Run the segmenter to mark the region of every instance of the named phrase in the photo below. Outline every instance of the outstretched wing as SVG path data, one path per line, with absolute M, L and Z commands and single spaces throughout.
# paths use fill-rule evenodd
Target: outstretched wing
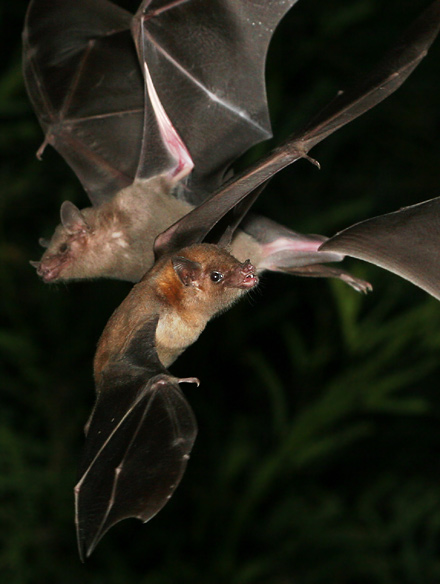
M 196 193 L 202 189 L 205 196 L 222 183 L 225 171 L 232 162 L 252 145 L 270 137 L 270 123 L 267 109 L 264 68 L 269 42 L 278 23 L 287 11 L 298 0 L 247 0 L 192 0 L 188 1 L 144 0 L 136 14 L 133 28 L 140 61 L 148 69 L 160 100 L 166 112 L 189 151 L 194 162 L 190 185 Z M 145 132 L 146 147 L 143 155 L 141 176 L 152 176 L 155 158 L 159 151 L 159 139 L 153 148 L 147 146 L 155 132 Z M 147 119 L 145 127 L 150 128 L 159 118 L 154 111 L 154 107 L 146 108 Z M 169 143 L 163 142 L 164 157 L 169 153 Z M 152 123 L 147 118 L 154 112 Z M 153 101 L 151 93 L 148 100 Z
M 321 246 L 319 250 L 339 253 L 367 261 L 397 274 L 418 286 L 436 298 L 440 300 L 440 197 L 431 200 L 361 222 L 344 230 L 328 240 Z
M 277 172 L 301 158 L 306 157 L 310 149 L 332 133 L 378 104 L 397 89 L 407 78 L 426 55 L 429 48 L 440 31 L 440 0 L 435 0 L 413 24 L 399 42 L 360 85 L 340 94 L 315 118 L 300 132 L 293 135 L 282 145 L 244 172 L 232 179 L 209 198 L 157 237 L 155 244 L 155 257 L 203 240 L 213 227 L 230 211 L 249 196 L 254 200 L 254 192 L 258 187 L 261 191 L 267 181 Z M 243 204 L 243 213 L 247 212 L 249 205 Z M 327 251 L 331 248 L 321 246 Z M 238 223 L 235 218 L 234 225 Z
M 23 35 L 24 47 L 24 71 L 27 89 L 46 136 L 44 145 L 49 143 L 59 151 L 76 173 L 94 204 L 100 203 L 135 179 L 176 171 L 176 140 L 183 141 L 178 153 L 186 149 L 195 165 L 190 184 L 194 200 L 219 187 L 229 164 L 251 146 L 271 135 L 265 94 L 264 67 L 268 45 L 276 25 L 296 0 L 151 0 L 142 3 L 135 17 L 107 0 L 33 0 L 29 6 Z M 191 169 L 186 160 L 185 173 Z

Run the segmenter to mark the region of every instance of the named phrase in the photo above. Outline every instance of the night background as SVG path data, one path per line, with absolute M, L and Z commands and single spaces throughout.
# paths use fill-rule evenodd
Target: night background
M 0 87 L 1 143 L 0 340 L 0 574 L 11 584 L 55 583 L 220 584 L 434 584 L 440 582 L 440 304 L 425 293 L 388 272 L 354 260 L 344 262 L 354 274 L 371 282 L 375 292 L 365 297 L 336 281 L 265 275 L 257 291 L 209 325 L 202 338 L 171 367 L 175 376 L 199 376 L 202 386 L 182 386 L 199 422 L 199 433 L 185 476 L 169 504 L 147 525 L 131 519 L 118 524 L 103 539 L 85 565 L 78 560 L 74 524 L 73 491 L 83 439 L 83 428 L 94 400 L 92 361 L 95 346 L 108 317 L 132 287 L 127 282 L 99 281 L 50 286 L 41 283 L 28 261 L 40 258 L 39 236 L 49 237 L 59 219 L 59 206 L 66 198 L 84 207 L 89 203 L 78 181 L 56 152 L 48 148 L 41 163 L 33 155 L 44 139 L 24 90 L 21 72 L 21 33 L 27 1 L 1 2 L 2 50 Z M 357 221 L 440 195 L 440 41 L 396 94 L 313 149 L 322 171 L 301 160 L 274 179 L 257 203 L 259 211 L 300 232 L 331 235 Z M 275 139 L 252 150 L 242 162 L 243 166 L 261 156 L 323 107 L 336 93 L 366 73 L 429 2 L 413 0 L 386 3 L 379 0 L 300 0 L 284 20 L 272 42 L 267 68 L 268 95 Z

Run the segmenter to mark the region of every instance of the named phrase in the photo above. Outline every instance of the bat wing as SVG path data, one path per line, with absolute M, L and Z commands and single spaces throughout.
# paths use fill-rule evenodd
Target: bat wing
M 133 29 L 140 60 L 151 79 L 160 100 L 178 135 L 182 138 L 194 162 L 194 170 L 190 179 L 191 190 L 198 192 L 202 189 L 204 196 L 224 182 L 224 173 L 233 161 L 251 146 L 271 136 L 266 97 L 264 70 L 268 46 L 277 24 L 296 0 L 268 0 L 264 2 L 235 0 L 193 0 L 185 2 L 176 2 L 168 0 L 147 0 L 142 3 L 135 17 Z M 144 152 L 139 176 L 146 177 L 153 175 L 154 160 L 159 149 L 147 147 L 153 132 L 149 130 L 160 119 L 153 106 L 145 109 L 147 115 Z M 165 138 L 163 142 L 164 157 L 170 154 L 170 142 Z M 154 102 L 151 92 L 146 101 Z M 153 114 L 153 121 L 148 120 L 149 114 Z
M 155 243 L 155 257 L 203 240 L 222 218 L 250 195 L 255 201 L 254 190 L 264 188 L 265 183 L 280 170 L 306 156 L 310 149 L 332 133 L 378 104 L 397 89 L 407 78 L 426 55 L 429 48 L 438 34 L 440 27 L 440 0 L 435 0 L 413 24 L 397 44 L 361 84 L 346 92 L 342 92 L 315 118 L 300 132 L 291 136 L 285 143 L 244 172 L 232 179 L 209 198 L 157 237 Z M 243 213 L 247 212 L 249 205 L 243 205 Z M 234 225 L 239 224 L 235 218 Z
M 396 212 L 366 220 L 344 230 L 328 240 L 321 246 L 319 250 L 339 253 L 367 261 L 397 274 L 418 286 L 439 300 L 440 297 L 440 198 L 436 198 L 413 206 L 404 208 Z
M 154 516 L 168 501 L 182 478 L 197 434 L 197 425 L 194 415 L 179 386 L 181 382 L 198 382 L 195 378 L 179 379 L 171 376 L 159 361 L 154 342 L 157 323 L 157 318 L 138 331 L 125 349 L 122 356 L 108 365 L 100 375 L 95 406 L 87 426 L 86 440 L 79 471 L 80 479 L 75 488 L 76 519 L 78 544 L 81 560 L 90 555 L 103 535 L 115 524 L 126 518 L 134 517 L 146 522 Z
M 84 453 L 80 468 L 80 479 L 75 488 L 76 518 L 79 551 L 82 559 L 90 555 L 101 538 L 113 525 L 126 518 L 135 517 L 145 522 L 150 519 L 167 503 L 183 476 L 197 432 L 197 426 L 194 415 L 179 387 L 179 380 L 169 375 L 160 374 L 148 380 L 141 377 L 132 380 L 114 374 L 110 384 L 100 393 L 89 425 Z M 131 400 L 127 405 L 127 394 Z
M 276 25 L 296 0 L 268 0 L 264 2 L 244 0 L 150 0 L 142 2 L 135 17 L 107 0 L 33 0 L 29 6 L 23 35 L 25 80 L 29 95 L 45 133 L 44 146 L 49 143 L 59 151 L 76 173 L 94 204 L 98 204 L 135 180 L 169 172 L 179 178 L 189 172 L 193 162 L 196 168 L 189 182 L 195 199 L 221 185 L 226 170 L 233 160 L 254 144 L 271 136 L 265 93 L 264 70 L 267 48 Z
M 106 0 L 35 0 L 29 5 L 23 35 L 23 62 L 25 83 L 32 103 L 45 133 L 45 142 L 39 152 L 41 154 L 46 144 L 51 144 L 65 159 L 77 175 L 94 204 L 99 204 L 119 190 L 133 182 L 140 154 L 144 113 L 143 80 L 129 29 L 132 15 Z

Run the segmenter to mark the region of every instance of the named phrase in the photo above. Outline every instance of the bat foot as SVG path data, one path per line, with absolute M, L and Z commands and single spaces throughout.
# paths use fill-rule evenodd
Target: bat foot
M 46 136 L 43 142 L 36 152 L 36 155 L 37 159 L 41 161 L 45 150 L 47 145 L 50 143 L 48 137 Z
M 341 272 L 338 277 L 343 281 L 352 287 L 354 290 L 363 294 L 366 294 L 373 291 L 373 286 L 368 282 L 353 276 L 347 272 Z

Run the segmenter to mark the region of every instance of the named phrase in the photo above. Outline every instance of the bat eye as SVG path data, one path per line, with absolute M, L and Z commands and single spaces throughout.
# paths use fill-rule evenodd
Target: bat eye
M 59 252 L 64 253 L 68 251 L 68 245 L 66 243 L 62 244 L 59 248 Z
M 223 280 L 223 274 L 217 271 L 215 271 L 211 273 L 210 278 L 213 282 L 217 283 Z

